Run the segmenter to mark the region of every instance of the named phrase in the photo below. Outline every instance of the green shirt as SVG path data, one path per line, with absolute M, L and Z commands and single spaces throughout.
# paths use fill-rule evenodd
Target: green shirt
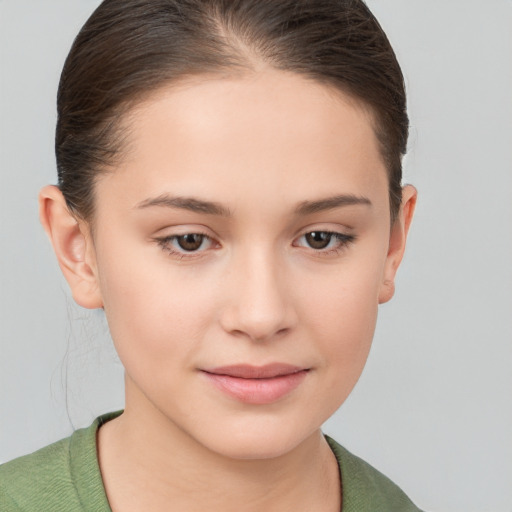
M 69 437 L 28 455 L 19 458 L 0 466 L 0 512 L 111 512 L 104 488 L 98 463 L 96 445 L 96 432 L 101 425 L 120 414 L 120 412 L 103 415 L 96 419 L 90 427 L 78 430 Z M 338 461 L 343 489 L 342 512 L 420 512 L 403 492 L 386 477 L 364 461 L 349 452 L 326 435 L 326 438 Z

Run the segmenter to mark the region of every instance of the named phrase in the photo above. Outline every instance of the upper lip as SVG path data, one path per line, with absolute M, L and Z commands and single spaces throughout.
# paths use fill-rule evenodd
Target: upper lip
M 256 366 L 248 364 L 240 364 L 204 369 L 203 371 L 211 374 L 222 375 L 233 377 L 249 379 L 260 379 L 271 378 L 280 376 L 293 374 L 302 371 L 307 370 L 307 368 L 300 367 L 284 363 L 272 363 L 261 366 Z

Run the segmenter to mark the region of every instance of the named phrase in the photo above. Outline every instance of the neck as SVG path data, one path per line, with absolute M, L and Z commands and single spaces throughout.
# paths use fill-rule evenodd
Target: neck
M 319 429 L 314 432 L 291 451 L 278 457 L 246 460 L 227 457 L 212 451 L 195 440 L 147 402 L 141 411 L 141 404 L 131 408 L 127 397 L 127 405 L 124 414 L 101 427 L 98 436 L 98 449 L 100 466 L 108 498 L 113 512 L 127 512 L 139 510 L 165 511 L 172 502 L 173 509 L 185 511 L 204 510 L 230 512 L 276 511 L 292 510 L 296 511 L 317 510 L 337 512 L 341 509 L 341 496 L 337 461 Z

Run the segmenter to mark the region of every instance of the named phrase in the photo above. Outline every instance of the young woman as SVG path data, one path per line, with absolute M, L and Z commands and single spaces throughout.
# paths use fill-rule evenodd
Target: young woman
M 0 503 L 2 511 L 200 511 L 418 511 L 406 495 L 383 475 L 320 432 L 321 425 L 341 406 L 359 378 L 370 348 L 379 304 L 391 299 L 416 199 L 415 188 L 401 185 L 401 159 L 406 149 L 408 122 L 402 74 L 385 34 L 362 0 L 104 0 L 82 29 L 66 61 L 59 88 L 56 145 L 59 182 L 40 191 L 40 216 L 77 304 L 105 311 L 114 344 L 125 369 L 125 412 L 105 415 L 67 439 L 0 467 Z

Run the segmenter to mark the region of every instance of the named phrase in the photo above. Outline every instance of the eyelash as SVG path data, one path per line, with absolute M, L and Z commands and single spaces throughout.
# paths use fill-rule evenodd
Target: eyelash
M 168 237 L 157 238 L 156 240 L 159 246 L 171 256 L 176 258 L 180 260 L 185 258 L 190 259 L 201 257 L 204 251 L 186 251 L 185 249 L 177 250 L 172 247 L 173 242 L 175 242 L 179 239 L 188 236 L 199 236 L 203 237 L 200 248 L 203 245 L 204 241 L 208 241 L 212 244 L 214 244 L 214 240 L 209 236 L 206 233 L 198 232 L 183 233 L 185 234 L 166 236 Z
M 328 244 L 330 244 L 333 239 L 337 241 L 336 247 L 316 249 L 308 245 L 308 248 L 312 249 L 318 256 L 322 256 L 337 255 L 344 251 L 348 246 L 356 240 L 355 235 L 350 235 L 342 233 L 326 230 L 312 230 L 314 231 L 309 231 L 300 236 L 298 239 L 302 239 L 308 235 L 318 234 L 327 235 L 329 238 Z
M 185 259 L 191 259 L 201 257 L 205 251 L 194 250 L 188 251 L 182 248 L 179 251 L 173 248 L 172 244 L 182 238 L 189 236 L 198 236 L 202 237 L 200 248 L 202 247 L 205 240 L 214 246 L 215 242 L 209 235 L 201 232 L 191 232 L 180 235 L 173 235 L 155 239 L 159 246 L 171 256 L 180 260 Z M 302 234 L 295 240 L 299 240 L 308 235 L 318 234 L 327 235 L 329 238 L 328 245 L 334 238 L 338 242 L 335 247 L 316 249 L 310 246 L 298 246 L 305 247 L 310 249 L 319 256 L 327 256 L 340 254 L 352 243 L 356 240 L 356 236 L 327 230 L 313 230 Z

